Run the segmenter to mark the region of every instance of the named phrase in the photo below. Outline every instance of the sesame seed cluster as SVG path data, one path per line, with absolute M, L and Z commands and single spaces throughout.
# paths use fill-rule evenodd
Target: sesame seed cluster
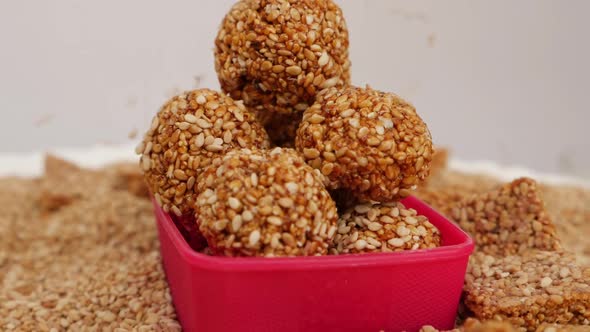
M 371 203 L 359 204 L 339 217 L 337 232 L 332 250 L 334 254 L 369 252 L 386 252 L 432 248 L 440 246 L 440 234 L 437 228 L 429 222 L 425 216 L 417 215 L 416 209 L 406 208 L 400 201 L 392 203 Z
M 349 86 L 341 89 L 333 88 L 324 90 L 317 95 L 316 103 L 306 110 L 296 136 L 296 147 L 312 167 L 318 169 L 329 178 L 329 189 L 345 188 L 362 201 L 370 200 L 384 202 L 390 202 L 408 195 L 413 188 L 428 176 L 433 150 L 430 132 L 412 105 L 393 94 L 366 88 Z
M 313 169 L 292 149 L 275 148 L 271 150 L 249 150 L 245 149 L 228 153 L 217 168 L 210 167 L 198 177 L 198 185 L 199 193 L 195 207 L 200 229 L 214 252 L 228 256 L 276 256 L 319 255 L 327 254 L 328 250 L 336 231 L 337 213 L 335 204 L 324 186 L 321 174 Z
M 240 0 L 233 6 L 223 20 L 215 42 L 215 66 L 222 89 L 235 99 L 242 99 L 248 107 L 267 112 L 276 112 L 283 113 L 302 112 L 313 103 L 316 93 L 325 88 L 345 86 L 350 80 L 350 62 L 348 56 L 349 39 L 346 24 L 340 8 L 331 0 L 288 1 L 284 0 Z
M 198 89 L 174 97 L 164 105 L 153 119 L 150 127 L 143 140 L 136 149 L 136 153 L 141 154 L 140 165 L 144 172 L 146 181 L 155 198 L 165 211 L 180 216 L 187 213 L 192 213 L 195 199 L 194 187 L 198 176 L 207 166 L 215 164 L 217 159 L 233 148 L 268 148 L 270 144 L 266 132 L 256 120 L 253 114 L 246 109 L 241 101 L 236 101 L 224 94 L 207 89 Z
M 235 3 L 223 19 L 214 42 L 215 69 L 223 92 L 202 89 L 186 92 L 171 99 L 161 108 L 136 151 L 149 189 L 155 200 L 172 218 L 193 249 L 217 255 L 240 256 L 280 256 L 321 255 L 331 253 L 390 251 L 438 246 L 440 242 L 436 228 L 423 217 L 397 203 L 428 176 L 433 150 L 429 131 L 412 106 L 394 94 L 350 86 L 350 70 L 348 30 L 341 9 L 331 0 L 241 0 Z M 372 210 L 398 209 L 392 225 L 384 223 L 381 232 L 370 234 L 375 226 L 373 213 L 364 217 L 354 210 L 363 210 L 366 204 Z M 341 211 L 353 210 L 341 222 L 351 233 L 339 233 L 340 245 L 333 244 L 339 218 L 335 201 L 339 202 Z M 380 242 L 359 248 L 361 242 L 352 250 L 350 241 L 360 235 L 363 241 Z M 372 206 L 379 201 L 383 206 Z

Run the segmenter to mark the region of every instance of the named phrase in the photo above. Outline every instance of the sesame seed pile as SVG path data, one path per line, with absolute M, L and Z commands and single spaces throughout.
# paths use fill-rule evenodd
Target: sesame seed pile
M 275 148 L 269 151 L 243 149 L 228 153 L 217 169 L 209 168 L 198 178 L 198 189 L 200 193 L 197 199 L 196 213 L 202 234 L 206 237 L 213 251 L 230 256 L 277 256 L 316 255 L 327 254 L 328 247 L 332 242 L 336 229 L 337 212 L 335 205 L 324 186 L 322 175 L 312 169 L 293 149 Z
M 341 9 L 331 0 L 288 1 L 284 0 L 240 0 L 233 6 L 223 20 L 215 42 L 215 66 L 222 89 L 236 99 L 242 99 L 248 107 L 267 112 L 290 113 L 303 111 L 312 104 L 317 92 L 328 87 L 340 87 L 350 82 L 350 62 L 348 56 L 348 31 Z
M 226 152 L 234 148 L 267 148 L 270 144 L 266 133 L 262 127 L 240 101 L 235 101 L 224 94 L 207 89 L 198 89 L 174 97 L 163 106 L 154 118 L 143 140 L 136 149 L 136 153 L 141 154 L 140 165 L 145 175 L 146 180 L 155 198 L 165 211 L 180 216 L 187 213 L 192 213 L 195 197 L 194 187 L 196 179 L 204 168 L 212 164 Z
M 416 210 L 407 208 L 400 202 L 394 203 L 367 203 L 357 205 L 343 214 L 338 221 L 338 227 L 333 250 L 336 254 L 370 252 L 385 252 L 431 248 L 440 246 L 440 235 L 437 229 L 423 216 L 417 214 Z
M 329 189 L 345 188 L 360 199 L 384 202 L 390 202 L 409 194 L 409 190 L 413 188 L 428 176 L 433 152 L 431 137 L 427 127 L 411 105 L 394 94 L 382 92 L 368 88 L 361 88 L 349 86 L 342 89 L 332 88 L 324 90 L 317 95 L 316 103 L 306 110 L 296 136 L 296 147 L 303 155 L 309 164 L 318 169 L 329 178 Z
M 136 165 L 113 166 L 106 169 L 93 171 L 83 169 L 49 156 L 45 164 L 45 175 L 37 179 L 0 178 L 0 201 L 3 207 L 0 211 L 0 314 L 0 331 L 115 331 L 119 332 L 132 331 L 181 331 L 171 299 L 161 263 L 152 207 L 142 178 Z

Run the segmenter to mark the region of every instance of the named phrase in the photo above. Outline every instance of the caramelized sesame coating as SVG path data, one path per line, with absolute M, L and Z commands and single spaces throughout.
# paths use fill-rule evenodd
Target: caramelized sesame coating
M 316 93 L 322 89 L 335 86 L 342 86 L 349 83 L 350 79 L 348 51 L 349 40 L 347 27 L 340 8 L 332 0 L 312 0 L 298 1 L 276 0 L 240 0 L 233 6 L 223 20 L 215 42 L 215 66 L 222 89 L 236 99 L 242 99 L 248 107 L 253 107 L 259 110 L 284 113 L 302 112 L 313 103 Z
M 339 218 L 337 232 L 331 254 L 374 252 L 386 252 L 432 248 L 440 246 L 440 234 L 437 228 L 429 222 L 425 216 L 418 215 L 414 209 L 408 209 L 400 202 L 392 203 L 368 203 L 360 204 L 349 210 Z
M 394 94 L 381 92 L 370 88 L 360 88 L 351 86 L 341 89 L 333 88 L 325 90 L 318 94 L 316 102 L 306 110 L 296 136 L 296 147 L 304 156 L 308 163 L 328 177 L 330 189 L 346 188 L 362 201 L 370 200 L 384 202 L 392 201 L 408 195 L 409 191 L 428 176 L 433 151 L 431 137 L 426 125 L 417 114 L 414 107 Z
M 577 265 L 574 256 L 568 253 L 531 249 L 519 255 L 496 257 L 477 252 L 471 257 L 465 280 L 465 305 L 478 319 L 499 319 L 508 321 L 520 329 L 534 331 L 542 323 L 551 323 L 588 325 L 590 321 L 590 268 Z
M 245 149 L 232 151 L 224 157 L 219 167 L 209 167 L 197 178 L 199 194 L 195 206 L 196 215 L 201 230 L 214 253 L 229 256 L 301 256 L 326 254 L 336 231 L 337 213 L 335 204 L 323 184 L 323 176 L 304 162 L 294 149 L 275 148 L 271 150 L 251 150 Z
M 469 233 L 474 239 L 478 250 L 491 255 L 504 255 L 517 254 L 532 248 L 547 250 L 557 250 L 561 248 L 555 227 L 546 210 L 536 182 L 528 178 L 521 178 L 482 194 L 478 194 L 457 203 L 452 209 L 452 216 L 462 229 Z
M 150 191 L 165 211 L 180 216 L 187 213 L 192 213 L 192 207 L 195 197 L 195 181 L 202 169 L 216 162 L 217 159 L 233 148 L 266 148 L 270 145 L 267 133 L 240 101 L 235 101 L 227 95 L 207 89 L 198 89 L 174 97 L 165 104 L 154 118 L 148 131 L 136 149 L 136 153 L 141 155 L 140 164 Z

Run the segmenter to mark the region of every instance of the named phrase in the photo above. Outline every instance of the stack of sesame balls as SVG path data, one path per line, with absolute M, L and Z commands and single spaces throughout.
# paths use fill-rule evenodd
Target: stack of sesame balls
M 240 0 L 232 7 L 223 20 L 215 41 L 215 65 L 222 91 L 199 89 L 173 97 L 160 109 L 136 151 L 151 194 L 164 211 L 181 222 L 177 224 L 184 233 L 204 244 L 194 248 L 215 255 L 238 256 L 298 256 L 410 250 L 440 246 L 440 233 L 427 219 L 398 201 L 412 192 L 429 174 L 433 148 L 429 130 L 412 105 L 394 94 L 350 85 L 350 71 L 348 30 L 341 9 L 331 0 Z

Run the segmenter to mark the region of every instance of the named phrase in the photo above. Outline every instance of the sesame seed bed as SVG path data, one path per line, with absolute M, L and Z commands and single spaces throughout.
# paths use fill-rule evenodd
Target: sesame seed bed
M 381 92 L 370 88 L 360 88 L 351 86 L 342 89 L 332 88 L 324 90 L 317 95 L 316 102 L 306 110 L 296 136 L 296 147 L 312 167 L 318 169 L 329 178 L 329 189 L 345 188 L 363 201 L 369 200 L 389 202 L 408 195 L 409 191 L 428 176 L 433 152 L 431 137 L 427 128 L 412 106 L 394 94 Z
M 337 232 L 331 254 L 374 252 L 386 252 L 432 248 L 440 246 L 440 234 L 437 228 L 429 222 L 425 216 L 417 215 L 416 210 L 406 208 L 402 203 L 367 203 L 357 205 L 343 214 L 339 219 Z
M 45 175 L 35 179 L 0 178 L 0 237 L 6 241 L 0 241 L 0 330 L 5 331 L 139 331 L 180 331 L 162 267 L 152 207 L 142 177 L 136 165 L 120 165 L 98 170 L 86 170 L 50 157 L 46 162 Z M 589 261 L 587 228 L 590 223 L 587 211 L 590 206 L 590 192 L 581 188 L 540 185 L 548 209 L 558 229 L 559 237 L 568 249 L 574 250 L 579 261 Z M 494 275 L 485 278 L 493 284 L 476 288 L 486 291 L 484 298 L 498 290 L 509 292 L 511 288 L 525 289 L 529 284 L 536 290 L 532 296 L 542 302 L 552 294 L 540 292 L 540 280 L 546 276 L 552 279 L 549 289 L 568 285 L 567 281 L 551 266 L 564 264 L 542 256 L 534 262 L 539 270 L 520 269 L 532 273 L 527 284 L 519 285 L 495 273 L 497 269 L 514 274 L 503 259 L 493 264 Z M 428 185 L 429 190 L 437 191 L 452 187 L 465 193 L 488 190 L 487 185 L 476 188 L 475 183 L 489 183 L 488 177 L 443 170 Z M 492 328 L 509 322 L 482 322 L 478 329 L 471 325 L 474 319 L 467 319 L 457 331 L 509 331 L 526 329 L 526 323 L 512 315 L 513 330 Z M 588 331 L 589 325 L 570 325 L 562 320 L 560 324 L 544 323 L 537 330 L 550 332 Z M 564 309 L 569 305 L 565 297 L 563 304 L 550 309 L 568 315 L 582 312 Z M 523 311 L 521 316 L 534 318 L 531 311 Z M 580 289 L 570 288 L 570 300 Z M 499 299 L 490 295 L 491 303 L 496 303 Z M 567 278 L 572 278 L 574 267 Z
M 289 149 L 275 148 L 271 150 L 251 150 L 245 149 L 232 151 L 225 156 L 219 167 L 210 167 L 202 173 L 198 180 L 198 195 L 195 207 L 196 214 L 201 232 L 206 238 L 214 253 L 230 256 L 301 256 L 326 254 L 336 232 L 337 211 L 334 203 L 323 184 L 323 176 L 305 163 L 295 150 Z
M 324 88 L 347 85 L 350 80 L 350 62 L 348 56 L 349 39 L 345 20 L 339 7 L 332 0 L 289 1 L 283 0 L 241 0 L 235 4 L 224 18 L 215 41 L 215 66 L 222 89 L 236 99 L 243 99 L 246 105 L 262 111 L 283 113 L 302 112 L 312 103 L 317 92 Z
M 575 257 L 568 253 L 552 251 L 530 250 L 520 255 L 496 257 L 477 252 L 472 256 L 465 281 L 465 304 L 479 319 L 499 319 L 506 320 L 529 331 L 534 331 L 541 323 L 552 323 L 590 325 L 590 267 L 581 267 L 575 263 Z
M 270 144 L 267 134 L 262 127 L 240 101 L 235 101 L 227 95 L 207 89 L 199 89 L 176 96 L 167 102 L 153 119 L 150 127 L 143 140 L 136 149 L 136 153 L 141 155 L 140 165 L 152 194 L 165 211 L 178 216 L 191 213 L 196 194 L 194 190 L 197 177 L 204 168 L 215 163 L 217 159 L 233 148 L 267 148 Z

